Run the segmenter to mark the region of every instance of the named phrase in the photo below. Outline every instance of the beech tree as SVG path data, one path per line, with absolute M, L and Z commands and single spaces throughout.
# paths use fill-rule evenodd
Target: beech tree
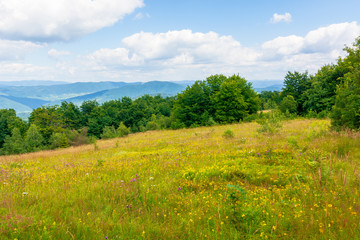
M 338 87 L 336 91 L 336 95 L 335 104 L 331 116 L 332 120 L 332 124 L 336 129 L 344 128 L 348 128 L 353 129 L 360 130 L 360 37 L 356 39 L 352 49 L 349 47 L 345 48 L 348 54 L 344 59 L 340 59 L 339 62 L 349 70 L 341 79 L 341 83 Z

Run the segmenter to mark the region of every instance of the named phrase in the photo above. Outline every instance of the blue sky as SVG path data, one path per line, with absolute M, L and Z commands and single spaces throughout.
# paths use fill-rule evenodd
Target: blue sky
M 203 79 L 212 74 L 238 74 L 249 80 L 283 79 L 287 71 L 307 71 L 314 73 L 325 64 L 335 62 L 339 56 L 344 55 L 343 49 L 344 45 L 350 45 L 360 33 L 360 1 L 350 0 L 339 1 L 329 0 L 276 1 L 256 0 L 251 1 L 231 0 L 181 0 L 76 0 L 59 0 L 55 2 L 46 0 L 35 0 L 27 2 L 20 0 L 0 0 L 0 81 L 25 80 L 96 81 L 146 81 L 157 80 L 170 81 Z

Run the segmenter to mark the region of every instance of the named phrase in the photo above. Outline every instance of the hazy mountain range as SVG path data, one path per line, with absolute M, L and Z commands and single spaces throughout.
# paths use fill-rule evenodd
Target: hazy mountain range
M 167 96 L 174 96 L 178 93 L 184 90 L 187 86 L 192 85 L 195 81 L 164 82 L 166 81 L 136 82 L 132 83 L 120 82 L 83 82 L 71 83 L 55 81 L 41 81 L 35 80 L 31 81 L 0 82 L 0 109 L 6 109 L 11 108 L 15 109 L 17 113 L 20 117 L 27 118 L 32 110 L 43 105 L 52 105 L 59 104 L 63 101 L 72 102 L 79 105 L 84 101 L 91 100 L 96 100 L 101 103 L 111 100 L 118 99 L 126 96 L 135 99 L 145 94 Z M 280 90 L 283 86 L 281 80 L 263 80 L 261 81 L 251 81 L 255 90 L 259 92 L 267 90 L 268 91 Z

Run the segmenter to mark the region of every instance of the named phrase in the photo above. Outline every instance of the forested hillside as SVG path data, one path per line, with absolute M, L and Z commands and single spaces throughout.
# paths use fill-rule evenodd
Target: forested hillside
M 162 129 L 175 129 L 255 120 L 271 122 L 275 115 L 284 118 L 292 118 L 296 116 L 311 117 L 331 117 L 333 128 L 339 130 L 345 128 L 359 130 L 360 126 L 360 38 L 358 38 L 352 47 L 345 47 L 347 57 L 339 58 L 337 63 L 323 66 L 315 75 L 311 75 L 307 72 L 288 72 L 284 79 L 284 86 L 281 92 L 275 91 L 264 91 L 258 94 L 247 80 L 237 75 L 230 76 L 214 75 L 203 81 L 197 81 L 183 91 L 172 97 L 145 95 L 134 100 L 128 96 L 121 99 L 101 102 L 94 100 L 85 101 L 79 106 L 71 102 L 64 101 L 60 104 L 43 106 L 33 110 L 27 123 L 16 116 L 16 111 L 9 109 L 0 110 L 0 154 L 13 154 L 78 145 L 93 142 L 100 138 L 104 139 L 122 136 L 132 133 Z M 126 86 L 126 92 L 141 92 L 136 85 Z M 142 87 L 151 89 L 159 83 L 153 82 L 148 84 L 142 84 Z M 164 92 L 174 89 L 174 85 L 170 83 L 164 86 Z M 107 90 L 99 95 L 104 96 L 114 91 L 121 91 L 117 89 Z M 259 110 L 273 110 L 265 114 L 259 112 Z

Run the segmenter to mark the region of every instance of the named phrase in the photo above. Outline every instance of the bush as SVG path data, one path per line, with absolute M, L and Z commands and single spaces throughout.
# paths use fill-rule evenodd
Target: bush
M 234 132 L 232 130 L 228 129 L 225 131 L 224 132 L 222 136 L 225 138 L 234 138 Z
M 265 133 L 272 134 L 277 133 L 282 126 L 282 124 L 281 122 L 284 117 L 281 113 L 281 112 L 275 110 L 264 116 L 263 118 L 259 119 L 256 122 L 261 125 L 260 126 L 257 130 L 259 133 Z
M 25 144 L 28 152 L 30 152 L 38 150 L 43 146 L 44 139 L 38 128 L 35 124 L 31 124 L 31 125 L 26 134 L 25 140 Z
M 117 135 L 118 135 L 116 130 L 114 126 L 105 126 L 103 130 L 103 134 L 102 132 L 101 137 L 103 139 L 108 139 L 117 137 Z
M 49 143 L 50 141 L 50 148 L 53 149 L 60 148 L 64 148 L 69 147 L 69 141 L 65 133 L 53 133 L 50 138 Z
M 7 135 L 5 138 L 3 146 L 3 152 L 6 154 L 16 154 L 25 153 L 26 151 L 24 141 L 22 136 L 21 135 L 19 128 L 14 128 L 13 127 L 11 136 Z
M 130 132 L 130 128 L 126 127 L 122 121 L 119 125 L 118 129 L 117 130 L 117 136 L 120 137 L 127 136 Z
M 73 146 L 77 146 L 87 144 L 91 142 L 89 142 L 89 138 L 87 135 L 88 129 L 86 128 L 84 128 L 78 131 L 76 130 L 72 130 L 67 133 L 67 136 L 69 140 L 70 145 Z
M 291 114 L 294 113 L 298 112 L 297 111 L 298 104 L 297 103 L 293 96 L 289 95 L 285 97 L 280 104 L 279 109 L 280 109 L 282 113 L 287 113 L 287 112 Z
M 260 118 L 262 118 L 263 113 L 258 114 L 256 113 L 257 114 L 252 114 L 245 117 L 242 121 L 245 122 L 251 122 Z

